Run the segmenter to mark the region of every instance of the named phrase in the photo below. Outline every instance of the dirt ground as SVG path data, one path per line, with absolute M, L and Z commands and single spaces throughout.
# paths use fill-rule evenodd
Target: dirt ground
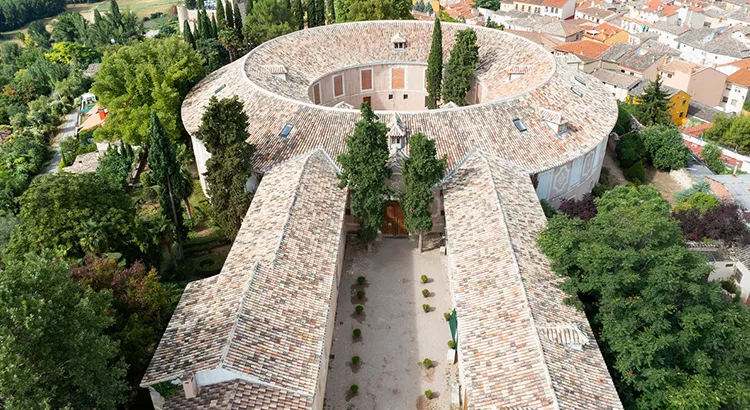
M 649 184 L 658 189 L 665 200 L 672 205 L 675 205 L 674 198 L 674 194 L 679 191 L 687 188 L 674 178 L 667 172 L 658 170 L 649 166 L 646 169 L 646 177 L 645 184 Z M 628 181 L 625 178 L 622 170 L 617 162 L 615 153 L 607 149 L 603 164 L 603 168 L 607 170 L 602 172 L 607 174 L 607 180 L 610 186 L 621 185 L 627 185 Z
M 348 248 L 339 292 L 333 343 L 325 397 L 325 410 L 352 410 L 449 409 L 451 398 L 450 381 L 455 381 L 455 365 L 446 363 L 447 343 L 450 339 L 450 329 L 442 314 L 450 309 L 450 298 L 445 256 L 440 255 L 438 250 L 427 251 L 421 254 L 417 251 L 417 242 L 406 239 L 386 239 L 375 243 L 371 252 L 358 248 Z M 422 363 L 425 358 L 432 359 L 433 367 L 426 370 Z M 352 395 L 348 390 L 353 383 L 359 386 L 358 394 Z M 366 276 L 367 282 L 363 287 L 357 284 L 358 276 Z M 355 314 L 355 307 L 358 303 L 364 306 L 364 314 Z M 361 328 L 361 339 L 353 339 L 354 328 Z M 360 302 L 355 295 L 358 290 L 364 290 L 366 295 Z M 430 401 L 423 394 L 428 388 L 435 393 Z M 425 303 L 431 305 L 431 311 L 426 314 L 421 306 Z M 361 362 L 357 365 L 352 364 L 352 356 L 360 356 Z M 426 275 L 430 278 L 425 285 L 420 282 L 420 275 Z M 428 289 L 431 295 L 426 298 L 422 295 L 422 289 Z
M 603 169 L 606 169 L 607 179 L 609 186 L 622 185 L 627 185 L 628 182 L 625 178 L 622 170 L 617 162 L 615 153 L 608 149 L 605 149 L 605 157 L 603 163 Z

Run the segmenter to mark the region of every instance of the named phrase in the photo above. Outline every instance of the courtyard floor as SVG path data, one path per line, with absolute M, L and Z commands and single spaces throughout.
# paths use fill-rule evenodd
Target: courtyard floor
M 371 252 L 358 245 L 347 247 L 338 300 L 335 329 L 325 397 L 325 410 L 352 410 L 449 409 L 451 400 L 451 381 L 455 381 L 455 365 L 447 363 L 448 342 L 450 338 L 450 330 L 443 314 L 450 310 L 450 296 L 444 256 L 437 249 L 418 253 L 418 242 L 405 239 L 385 239 L 373 244 Z M 428 357 L 433 363 L 433 368 L 425 369 L 422 361 Z M 363 286 L 357 285 L 358 276 L 365 276 L 368 282 Z M 349 390 L 352 383 L 359 386 L 358 394 L 351 394 Z M 435 395 L 430 401 L 426 399 L 424 393 L 429 388 Z M 353 339 L 353 329 L 361 329 L 361 339 Z M 365 296 L 361 301 L 356 298 L 357 290 L 365 290 Z M 363 314 L 355 314 L 355 305 L 364 305 Z M 431 311 L 426 314 L 421 306 L 425 303 L 431 305 Z M 358 365 L 352 364 L 352 356 L 358 356 L 362 359 Z M 420 275 L 426 275 L 430 278 L 426 284 L 421 284 Z M 421 294 L 423 289 L 430 290 L 430 296 L 426 298 Z

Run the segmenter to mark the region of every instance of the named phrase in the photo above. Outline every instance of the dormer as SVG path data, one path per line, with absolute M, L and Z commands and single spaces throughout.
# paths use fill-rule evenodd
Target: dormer
M 543 108 L 539 108 L 539 113 L 542 120 L 558 135 L 568 131 L 567 122 L 564 120 L 561 112 L 547 109 Z
M 400 32 L 398 32 L 391 38 L 391 42 L 393 46 L 393 50 L 396 51 L 400 51 L 405 49 L 406 45 L 406 39 L 402 36 Z
M 266 65 L 264 67 L 265 72 L 266 72 L 281 80 L 286 81 L 288 72 L 284 65 L 277 64 L 272 64 Z
M 538 326 L 537 329 L 541 335 L 553 342 L 573 350 L 582 351 L 585 346 L 589 345 L 590 339 L 580 325 L 570 323 L 572 324 L 552 324 L 545 326 Z
M 508 71 L 508 77 L 507 82 L 511 82 L 518 78 L 522 77 L 524 75 L 532 68 L 528 65 L 513 65 L 508 68 L 507 73 Z
M 393 117 L 388 124 L 389 130 L 387 134 L 388 141 L 390 150 L 395 151 L 405 148 L 407 143 L 406 138 L 406 132 L 402 121 L 398 113 L 394 113 Z

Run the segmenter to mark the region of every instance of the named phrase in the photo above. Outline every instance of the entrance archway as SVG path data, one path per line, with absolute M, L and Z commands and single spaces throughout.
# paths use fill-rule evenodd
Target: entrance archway
M 386 204 L 386 208 L 383 219 L 382 228 L 382 232 L 384 236 L 408 236 L 408 232 L 405 226 L 405 216 L 402 207 L 398 201 L 388 201 Z

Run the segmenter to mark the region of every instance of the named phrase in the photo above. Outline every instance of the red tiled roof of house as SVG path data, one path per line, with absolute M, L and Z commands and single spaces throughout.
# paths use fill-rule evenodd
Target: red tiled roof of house
M 603 23 L 595 27 L 594 29 L 603 33 L 608 37 L 616 34 L 622 31 L 624 31 L 623 30 L 610 24 L 606 22 Z
M 559 8 L 563 8 L 567 2 L 567 0 L 544 0 L 542 4 L 544 6 Z
M 665 5 L 658 13 L 659 15 L 668 16 L 676 15 L 680 8 L 681 7 L 673 4 L 668 4 L 670 5 Z
M 646 10 L 653 11 L 657 11 L 661 6 L 662 8 L 663 4 L 660 0 L 650 0 L 649 2 L 645 3 L 643 8 Z
M 739 70 L 727 77 L 727 81 L 736 84 L 741 85 L 745 87 L 750 87 L 750 68 L 744 68 Z
M 687 127 L 682 129 L 682 133 L 696 138 L 700 137 L 703 133 L 705 131 L 713 126 L 713 122 L 703 123 L 695 126 Z
M 741 68 L 747 69 L 750 68 L 750 58 L 745 58 L 740 60 L 728 63 L 718 65 L 721 66 L 727 66 L 731 65 L 736 67 Z
M 564 43 L 557 46 L 554 50 L 570 53 L 581 56 L 599 58 L 604 51 L 608 50 L 611 46 L 590 41 L 581 41 Z

